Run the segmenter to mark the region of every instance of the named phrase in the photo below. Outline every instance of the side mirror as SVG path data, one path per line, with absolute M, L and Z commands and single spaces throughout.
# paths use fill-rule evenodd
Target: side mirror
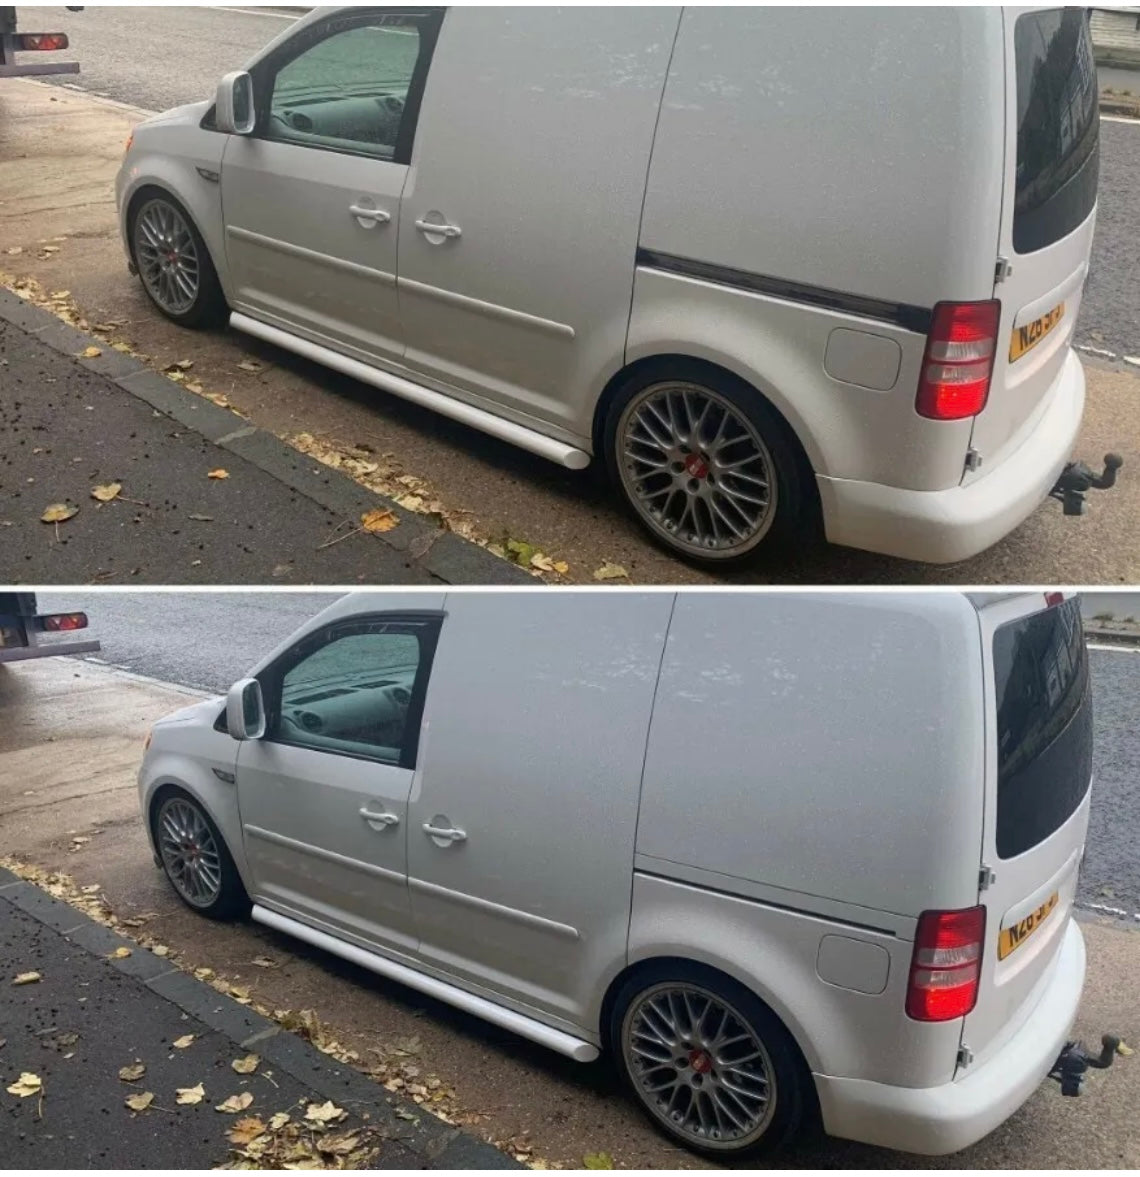
M 229 134 L 248 135 L 253 132 L 256 122 L 253 83 L 250 75 L 242 70 L 226 75 L 219 84 L 216 97 L 215 122 L 218 130 Z
M 235 739 L 241 741 L 262 739 L 266 733 L 266 720 L 263 699 L 259 682 L 255 679 L 246 679 L 238 682 L 228 691 L 226 707 L 227 726 L 230 735 Z

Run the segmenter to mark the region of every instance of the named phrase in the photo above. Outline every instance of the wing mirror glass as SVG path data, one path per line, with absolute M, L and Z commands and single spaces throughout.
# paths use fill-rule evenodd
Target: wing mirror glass
M 226 712 L 228 732 L 235 739 L 241 741 L 262 739 L 266 733 L 266 717 L 260 684 L 255 678 L 238 681 L 227 694 Z
M 247 136 L 253 132 L 256 122 L 253 83 L 250 75 L 243 71 L 237 71 L 226 75 L 219 84 L 216 96 L 215 123 L 220 132 Z

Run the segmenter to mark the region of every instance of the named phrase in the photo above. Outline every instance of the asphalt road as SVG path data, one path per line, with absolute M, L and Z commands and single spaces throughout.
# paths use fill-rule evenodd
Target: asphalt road
M 275 645 L 337 597 L 318 593 L 79 593 L 39 595 L 41 610 L 87 610 L 94 635 L 102 641 L 100 660 L 161 681 L 222 693 Z M 1081 904 L 1123 910 L 1129 918 L 1140 911 L 1140 863 L 1135 816 L 1140 810 L 1140 725 L 1137 721 L 1140 695 L 1140 651 L 1095 649 L 1091 652 L 1096 730 L 1094 770 L 1095 778 L 1087 853 L 1079 895 Z M 1086 613 L 1095 612 L 1096 594 L 1086 596 Z
M 71 39 L 72 57 L 81 63 L 81 74 L 57 78 L 54 82 L 148 110 L 161 110 L 210 97 L 222 74 L 238 68 L 296 18 L 269 8 L 262 12 L 234 6 L 166 7 L 91 6 L 79 15 L 54 7 L 21 10 L 20 21 L 66 31 Z M 1106 120 L 1102 125 L 1101 205 L 1089 283 L 1076 335 L 1077 342 L 1112 352 L 1116 356 L 1140 356 L 1140 231 L 1140 126 Z M 1134 92 L 1140 93 L 1140 71 L 1103 71 L 1102 84 L 1122 89 L 1125 82 L 1135 80 Z

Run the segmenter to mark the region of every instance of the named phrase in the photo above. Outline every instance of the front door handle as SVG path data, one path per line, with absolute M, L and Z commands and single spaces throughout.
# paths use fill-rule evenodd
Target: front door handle
M 456 828 L 437 826 L 429 822 L 423 825 L 424 832 L 431 838 L 440 842 L 451 844 L 466 842 L 467 835 L 464 830 Z
M 463 235 L 460 226 L 444 223 L 435 223 L 424 220 L 414 221 L 415 227 L 427 238 L 438 237 L 448 239 L 458 239 Z
M 359 810 L 361 818 L 372 828 L 378 831 L 397 826 L 400 820 L 397 815 L 385 812 L 377 813 L 364 807 Z
M 361 222 L 368 221 L 373 224 L 361 226 L 366 228 L 370 228 L 377 224 L 388 224 L 391 220 L 391 214 L 382 209 L 368 208 L 354 204 L 349 207 L 349 214 Z

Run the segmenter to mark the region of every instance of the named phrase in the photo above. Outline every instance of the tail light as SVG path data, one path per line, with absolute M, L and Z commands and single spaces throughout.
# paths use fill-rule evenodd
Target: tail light
M 982 411 L 988 398 L 994 364 L 1000 317 L 1000 302 L 938 303 L 934 309 L 932 325 L 928 337 L 916 402 L 917 413 L 936 420 L 958 420 L 974 416 Z
M 981 906 L 959 911 L 926 911 L 920 916 L 914 946 L 906 1002 L 906 1014 L 918 1021 L 942 1022 L 963 1017 L 973 1009 L 977 999 L 985 932 L 985 909 Z
M 1060 605 L 1064 602 L 1064 592 L 1045 592 L 1045 602 L 1047 607 L 1050 608 Z
M 66 614 L 45 616 L 39 619 L 40 628 L 46 632 L 64 632 L 85 629 L 88 625 L 88 619 L 86 613 L 79 612 Z
M 14 37 L 14 49 L 24 51 L 57 51 L 69 48 L 69 41 L 66 34 L 58 33 L 47 33 L 43 34 L 19 34 Z

